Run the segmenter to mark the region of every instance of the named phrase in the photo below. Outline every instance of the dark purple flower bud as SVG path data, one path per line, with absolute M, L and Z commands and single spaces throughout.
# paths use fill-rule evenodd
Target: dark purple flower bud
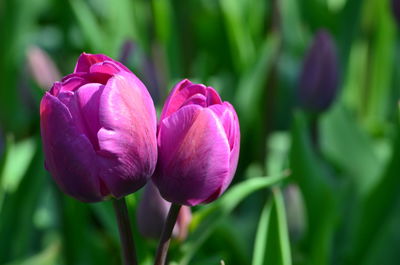
M 126 40 L 123 44 L 121 48 L 120 54 L 119 59 L 120 57 L 120 62 L 123 64 L 127 64 L 129 60 L 129 59 L 136 47 L 134 42 L 130 40 Z
M 336 96 L 338 88 L 339 77 L 338 66 L 338 59 L 335 44 L 328 32 L 324 30 L 318 31 L 310 48 L 304 60 L 299 81 L 299 97 L 301 106 L 308 110 L 318 112 L 323 112 L 329 108 Z
M 395 19 L 399 27 L 400 25 L 400 0 L 392 0 L 391 2 L 392 12 Z
M 142 236 L 148 238 L 159 239 L 161 235 L 164 224 L 166 220 L 171 203 L 162 198 L 157 188 L 151 180 L 146 185 L 137 210 L 137 219 L 138 229 Z M 173 236 L 179 240 L 184 240 L 187 236 L 188 226 L 191 220 L 191 211 L 189 207 L 183 206 L 180 210 L 173 232 Z

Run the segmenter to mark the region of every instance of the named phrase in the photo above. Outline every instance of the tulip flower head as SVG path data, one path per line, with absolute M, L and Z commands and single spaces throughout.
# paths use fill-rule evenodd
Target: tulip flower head
M 119 198 L 135 191 L 143 186 L 154 171 L 157 158 L 156 131 L 156 116 L 153 102 L 144 84 L 128 69 L 123 65 L 104 55 L 96 55 L 83 53 L 79 58 L 73 73 L 63 78 L 61 82 L 55 82 L 50 91 L 45 93 L 40 105 L 41 129 L 46 168 L 51 174 L 58 185 L 64 192 L 84 202 L 93 202 L 100 201 L 109 196 Z
M 299 82 L 299 97 L 301 105 L 308 110 L 316 112 L 322 112 L 328 109 L 334 100 L 338 90 L 339 75 L 338 66 L 338 60 L 335 45 L 329 33 L 321 29 L 316 35 L 312 45 L 307 54 L 304 60 Z
M 157 137 L 159 156 L 156 172 L 153 179 L 164 199 L 174 203 L 192 206 L 202 203 L 208 203 L 219 197 L 226 189 L 231 182 L 236 170 L 239 155 L 240 139 L 239 121 L 233 106 L 227 102 L 223 102 L 217 92 L 211 87 L 207 87 L 201 84 L 194 84 L 187 80 L 183 80 L 172 90 L 163 108 L 159 123 Z

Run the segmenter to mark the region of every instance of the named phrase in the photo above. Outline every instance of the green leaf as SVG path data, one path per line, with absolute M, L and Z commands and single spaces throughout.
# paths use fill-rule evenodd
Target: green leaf
M 379 235 L 381 230 L 385 225 L 390 217 L 397 203 L 400 199 L 399 195 L 400 185 L 400 180 L 399 176 L 400 168 L 399 164 L 400 158 L 400 136 L 399 129 L 397 126 L 397 136 L 394 143 L 394 153 L 391 160 L 378 184 L 371 190 L 361 204 L 361 209 L 357 219 L 354 234 L 354 238 L 348 258 L 348 264 L 363 264 L 367 254 Z
M 259 110 L 258 112 L 259 106 L 254 102 L 260 102 L 260 98 L 263 94 L 264 86 L 266 82 L 266 73 L 269 72 L 273 59 L 279 48 L 279 39 L 271 34 L 264 42 L 258 59 L 254 66 L 243 74 L 238 86 L 238 90 L 235 99 L 236 103 L 235 105 L 241 114 L 241 121 L 245 123 L 245 127 L 254 120 L 261 120 Z
M 368 95 L 366 104 L 367 116 L 367 125 L 375 131 L 380 132 L 390 109 L 393 103 L 391 99 L 392 94 L 390 82 L 392 81 L 392 77 L 394 61 L 393 58 L 395 49 L 396 29 L 393 19 L 391 17 L 392 13 L 389 5 L 384 1 L 368 1 L 367 8 L 369 7 L 371 28 L 373 28 L 375 36 L 372 43 L 370 52 L 371 56 L 370 70 L 367 77 L 368 83 Z
M 278 188 L 273 188 L 273 196 L 277 219 L 279 239 L 280 253 L 281 255 L 282 265 L 291 265 L 292 263 L 289 237 L 288 230 L 288 224 L 287 224 L 285 208 L 283 196 L 281 190 Z
M 107 22 L 104 24 L 108 27 L 107 34 L 110 44 L 110 52 L 109 56 L 116 57 L 120 54 L 120 49 L 124 42 L 128 39 L 138 39 L 137 26 L 132 15 L 133 11 L 133 5 L 132 1 L 128 0 L 119 0 L 117 1 L 105 1 L 107 9 L 106 16 Z
M 267 251 L 267 245 L 268 231 L 270 220 L 272 206 L 272 202 L 273 201 L 269 200 L 265 203 L 265 205 L 261 213 L 255 237 L 255 241 L 253 251 L 253 256 L 252 265 L 261 265 L 265 264 L 264 262 L 265 254 Z
M 291 265 L 292 263 L 291 250 L 286 213 L 283 196 L 280 188 L 276 187 L 273 190 L 271 200 L 267 201 L 263 210 L 259 223 L 256 236 L 256 242 L 253 255 L 253 264 L 268 264 Z
M 328 158 L 348 175 L 354 182 L 356 188 L 361 195 L 365 195 L 375 184 L 384 166 L 383 160 L 378 157 L 374 151 L 371 139 L 357 126 L 357 122 L 341 104 L 336 104 L 326 115 L 322 116 L 321 125 L 321 148 L 324 154 Z
M 232 49 L 231 53 L 237 55 L 233 57 L 236 59 L 235 64 L 236 68 L 240 71 L 248 68 L 252 62 L 254 57 L 255 52 L 255 48 L 248 30 L 247 29 L 247 21 L 245 20 L 242 1 L 220 0 L 221 9 L 224 16 L 226 26 L 227 30 L 230 40 L 231 49 Z
M 258 190 L 270 187 L 284 180 L 288 176 L 285 174 L 279 176 L 263 177 L 255 177 L 248 180 L 242 182 L 236 185 L 229 190 L 220 198 L 212 204 L 203 208 L 195 213 L 192 220 L 191 225 L 192 230 L 198 229 L 199 224 L 207 218 L 208 219 L 210 215 L 216 212 L 219 216 L 224 216 L 228 214 L 244 199 L 249 195 Z
M 323 162 L 315 154 L 308 135 L 309 130 L 307 124 L 304 114 L 298 110 L 294 117 L 294 124 L 292 132 L 292 145 L 290 155 L 290 165 L 293 175 L 293 179 L 297 181 L 303 195 L 306 206 L 307 224 L 308 230 L 304 245 L 304 251 L 310 264 L 328 264 L 329 261 L 334 229 L 337 221 L 337 200 L 335 196 L 340 196 L 339 192 L 334 190 L 335 186 L 332 180 L 327 174 L 326 168 L 323 167 Z
M 20 182 L 22 178 L 26 173 L 35 153 L 36 149 L 36 144 L 34 138 L 29 138 L 19 142 L 15 143 L 11 137 L 7 137 L 6 152 L 5 158 L 4 165 L 0 178 L 1 182 L 0 188 L 1 186 L 7 192 L 13 192 L 17 189 Z
M 286 178 L 286 174 L 281 176 L 265 177 L 259 177 L 250 179 L 238 184 L 233 187 L 224 195 L 212 204 L 203 208 L 194 214 L 193 217 L 190 228 L 191 232 L 190 237 L 182 247 L 185 254 L 184 255 L 179 263 L 181 265 L 188 264 L 198 249 L 210 235 L 218 224 L 243 200 L 249 195 L 258 190 L 272 186 L 282 181 Z
M 12 192 L 7 192 L 4 198 L 2 207 L 0 213 L 0 238 L 5 239 L 0 241 L 0 263 L 20 257 L 28 254 L 32 243 L 34 232 L 33 217 L 36 210 L 44 188 L 46 188 L 45 175 L 43 163 L 43 157 L 41 148 L 33 148 L 36 150 L 32 160 L 30 161 L 29 166 L 16 189 Z M 41 146 L 39 137 L 35 137 L 35 147 Z
M 108 39 L 105 35 L 97 20 L 87 3 L 87 2 L 80 0 L 70 0 L 71 7 L 77 19 L 83 34 L 86 38 L 92 50 L 96 53 L 104 53 L 109 54 L 110 50 Z
M 51 265 L 58 264 L 59 259 L 60 249 L 61 249 L 59 240 L 55 240 L 50 244 L 41 252 L 35 255 L 24 260 L 15 261 L 10 263 L 5 264 L 7 265 Z

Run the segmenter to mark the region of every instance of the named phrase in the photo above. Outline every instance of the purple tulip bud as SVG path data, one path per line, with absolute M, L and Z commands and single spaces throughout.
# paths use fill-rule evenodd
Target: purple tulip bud
M 48 90 L 52 85 L 56 81 L 60 79 L 60 75 L 58 70 L 55 64 L 48 54 L 43 50 L 35 46 L 31 46 L 33 47 L 28 48 L 27 55 L 27 59 L 29 70 L 33 78 L 38 85 L 43 89 Z
M 162 198 L 158 190 L 151 180 L 146 185 L 141 199 L 139 203 L 137 214 L 137 219 L 138 229 L 142 236 L 155 239 L 159 239 L 161 235 L 165 221 L 166 221 L 169 209 L 171 204 Z M 183 241 L 187 235 L 188 226 L 191 220 L 191 213 L 190 208 L 183 206 L 180 210 L 173 232 L 173 237 Z
M 338 84 L 339 78 L 337 57 L 335 45 L 329 33 L 321 29 L 316 35 L 312 45 L 304 60 L 299 82 L 299 97 L 301 105 L 305 108 L 311 111 L 320 112 L 327 110 L 332 103 L 336 96 L 338 88 Z
M 400 1 L 398 0 L 392 0 L 391 2 L 392 12 L 395 19 L 398 25 L 400 26 Z
M 156 114 L 152 99 L 143 83 L 129 70 L 123 65 L 104 55 L 95 55 L 83 53 L 79 58 L 73 73 L 63 78 L 61 82 L 56 82 L 48 93 L 46 92 L 40 104 L 41 130 L 46 167 L 62 190 L 69 195 L 85 202 L 97 202 L 108 196 L 119 198 L 135 191 L 144 186 L 147 180 L 153 173 L 157 158 L 156 129 Z
M 191 206 L 203 203 L 208 203 L 218 198 L 226 189 L 232 180 L 237 166 L 239 153 L 240 137 L 239 122 L 235 110 L 229 102 L 222 102 L 217 92 L 211 87 L 207 87 L 201 84 L 194 84 L 187 80 L 183 80 L 172 90 L 163 108 L 159 124 L 157 137 L 159 156 L 156 173 L 153 179 L 163 197 L 170 202 Z

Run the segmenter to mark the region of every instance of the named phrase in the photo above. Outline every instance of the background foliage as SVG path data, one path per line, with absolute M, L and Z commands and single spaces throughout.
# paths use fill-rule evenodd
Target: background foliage
M 70 73 L 80 52 L 104 53 L 116 59 L 120 58 L 145 82 L 160 110 L 168 90 L 180 79 L 187 78 L 213 86 L 236 107 L 241 123 L 242 143 L 239 167 L 233 185 L 223 197 L 211 205 L 195 207 L 189 237 L 184 243 L 173 242 L 170 256 L 171 264 L 219 264 L 221 259 L 227 264 L 347 264 L 398 264 L 400 237 L 400 138 L 398 108 L 400 73 L 399 30 L 392 15 L 390 1 L 373 0 L 137 0 L 1 0 L 0 5 L 0 236 L 0 264 L 15 265 L 78 264 L 120 264 L 118 235 L 111 203 L 83 204 L 60 193 L 43 167 L 38 108 L 44 89 L 32 75 L 26 58 L 32 47 L 39 47 L 48 53 L 63 75 Z M 310 115 L 298 107 L 296 94 L 302 61 L 316 31 L 323 27 L 332 34 L 339 51 L 340 73 L 340 90 L 332 107 L 321 116 L 317 125 L 319 146 L 315 146 L 311 139 Z M 141 264 L 151 264 L 156 242 L 142 238 L 133 224 Z M 128 204 L 133 220 L 140 193 L 128 196 Z

